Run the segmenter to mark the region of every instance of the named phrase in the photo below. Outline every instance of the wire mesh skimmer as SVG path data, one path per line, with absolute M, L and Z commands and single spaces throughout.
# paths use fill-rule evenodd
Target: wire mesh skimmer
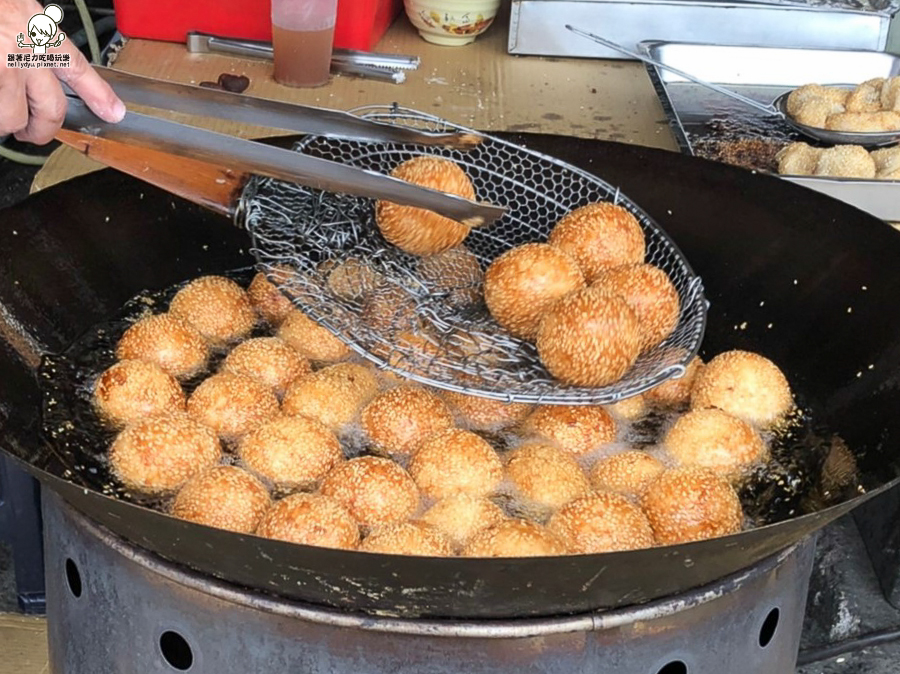
M 549 404 L 607 404 L 635 395 L 682 374 L 688 361 L 697 353 L 705 328 L 707 304 L 701 282 L 673 241 L 645 212 L 615 187 L 571 165 L 481 133 L 484 139 L 478 147 L 467 151 L 403 144 L 362 142 L 308 135 L 294 147 L 298 152 L 386 174 L 415 155 L 432 154 L 454 160 L 472 179 L 478 200 L 506 207 L 508 212 L 492 226 L 473 229 L 463 243 L 484 270 L 503 251 L 528 242 L 544 242 L 554 224 L 572 209 L 596 201 L 612 201 L 630 210 L 641 223 L 647 242 L 646 261 L 666 271 L 678 291 L 682 311 L 676 329 L 662 344 L 642 354 L 622 380 L 603 388 L 572 387 L 555 380 L 540 363 L 535 346 L 509 334 L 491 317 L 480 297 L 480 280 L 469 272 L 472 256 L 444 257 L 442 280 L 436 281 L 419 259 L 386 242 L 375 225 L 373 200 L 315 190 L 269 178 L 254 178 L 245 191 L 240 210 L 255 243 L 253 251 L 266 275 L 302 310 L 374 364 L 420 383 L 468 394 L 512 402 L 539 402 Z M 435 131 L 457 130 L 478 133 L 430 115 L 396 107 L 365 107 L 354 112 L 374 121 Z

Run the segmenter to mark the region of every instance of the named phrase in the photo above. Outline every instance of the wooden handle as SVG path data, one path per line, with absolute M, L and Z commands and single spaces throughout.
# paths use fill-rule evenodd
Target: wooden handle
M 142 148 L 110 140 L 63 129 L 56 135 L 57 139 L 88 157 L 209 209 L 229 217 L 233 216 L 239 197 L 250 174 L 234 171 L 226 167 L 159 151 Z

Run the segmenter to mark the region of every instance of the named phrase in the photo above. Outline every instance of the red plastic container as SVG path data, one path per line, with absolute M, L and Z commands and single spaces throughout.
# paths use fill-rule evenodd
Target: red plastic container
M 271 0 L 159 0 L 152 2 L 145 0 L 114 0 L 118 30 L 129 38 L 141 38 L 185 43 L 187 33 L 194 31 L 218 36 L 271 42 Z M 403 0 L 339 0 L 335 30 L 334 47 L 371 50 L 403 8 Z

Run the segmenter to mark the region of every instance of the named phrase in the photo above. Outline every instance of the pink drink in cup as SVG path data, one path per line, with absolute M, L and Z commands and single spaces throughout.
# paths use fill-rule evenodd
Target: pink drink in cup
M 337 4 L 337 0 L 272 0 L 272 17 L 274 60 L 274 77 L 276 81 L 287 86 L 304 87 L 320 86 L 328 82 L 330 69 Z

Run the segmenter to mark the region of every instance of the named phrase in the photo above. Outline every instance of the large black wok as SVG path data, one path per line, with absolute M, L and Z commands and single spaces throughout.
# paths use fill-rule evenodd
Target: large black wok
M 58 185 L 0 214 L 0 298 L 7 314 L 0 327 L 11 344 L 0 344 L 0 401 L 4 417 L 3 448 L 77 508 L 116 533 L 167 558 L 240 585 L 304 601 L 377 614 L 441 617 L 516 617 L 558 615 L 632 604 L 683 591 L 736 571 L 786 547 L 852 509 L 863 496 L 817 512 L 717 540 L 631 552 L 573 557 L 498 560 L 440 559 L 377 555 L 298 546 L 196 526 L 98 493 L 90 477 L 72 470 L 72 458 L 55 452 L 39 432 L 40 391 L 33 367 L 40 351 L 59 352 L 91 326 L 118 312 L 123 303 L 143 289 L 163 288 L 200 274 L 250 265 L 248 235 L 221 218 L 121 174 L 105 171 Z M 529 135 L 512 138 L 590 170 L 619 185 L 671 234 L 702 278 L 712 304 L 704 350 L 708 355 L 732 348 L 757 349 L 781 365 L 812 414 L 840 435 L 855 454 L 868 494 L 896 483 L 900 445 L 900 236 L 884 223 L 849 206 L 781 180 L 667 152 L 609 143 Z M 17 338 L 16 320 L 34 340 Z

